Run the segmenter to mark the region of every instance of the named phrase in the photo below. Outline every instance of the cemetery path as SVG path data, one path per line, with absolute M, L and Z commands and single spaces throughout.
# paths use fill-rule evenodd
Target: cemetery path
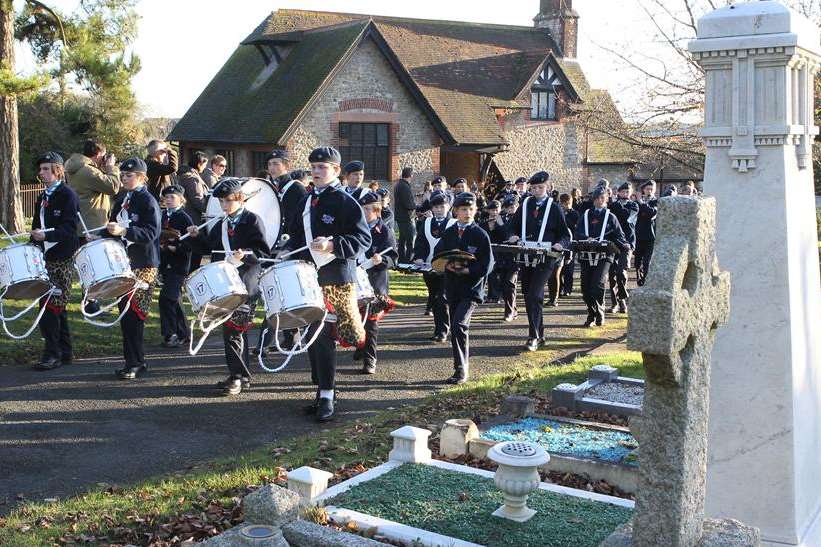
M 162 474 L 181 471 L 196 463 L 240 454 L 265 445 L 286 443 L 289 438 L 316 430 L 319 426 L 300 411 L 313 394 L 306 355 L 297 357 L 282 374 L 256 373 L 251 391 L 234 398 L 219 397 L 211 386 L 227 374 L 218 332 L 197 356 L 189 357 L 186 351 L 147 347 L 150 374 L 135 382 L 119 382 L 112 372 L 123 365 L 120 359 L 80 359 L 72 365 L 46 373 L 11 364 L 0 371 L 0 514 L 8 512 L 17 501 L 69 496 L 104 483 L 121 485 Z M 422 315 L 422 307 L 410 306 L 396 310 L 385 318 L 380 333 L 380 358 L 377 375 L 362 376 L 350 350 L 340 353 L 338 377 L 338 422 L 413 403 L 446 386 L 442 381 L 453 373 L 450 344 L 433 344 L 427 340 L 432 332 L 432 319 Z M 505 371 L 521 357 L 527 327 L 523 312 L 515 323 L 503 323 L 501 306 L 485 304 L 476 311 L 471 330 L 472 377 Z M 586 352 L 617 337 L 620 333 L 599 334 L 581 328 L 583 304 L 578 294 L 564 300 L 559 308 L 547 308 L 545 318 L 550 344 L 567 354 Z M 115 328 L 110 335 L 120 337 Z

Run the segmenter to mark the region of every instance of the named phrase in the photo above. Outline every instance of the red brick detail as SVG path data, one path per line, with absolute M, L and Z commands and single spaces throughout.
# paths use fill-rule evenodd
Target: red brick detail
M 385 99 L 367 98 L 357 98 L 355 99 L 348 99 L 340 101 L 338 109 L 340 112 L 363 109 L 378 110 L 386 112 L 394 112 L 394 105 L 393 101 Z
M 441 162 L 441 152 L 439 147 L 431 149 L 432 172 L 436 175 L 440 174 Z
M 390 147 L 391 161 L 390 174 L 391 180 L 397 179 L 401 173 L 400 158 L 398 153 L 399 135 L 400 124 L 396 123 L 392 123 L 390 126 Z

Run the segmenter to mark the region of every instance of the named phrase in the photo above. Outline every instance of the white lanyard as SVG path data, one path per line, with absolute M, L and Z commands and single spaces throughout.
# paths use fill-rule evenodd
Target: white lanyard
M 605 214 L 602 229 L 600 235 L 598 239 L 600 242 L 604 240 L 608 220 L 611 213 L 610 213 L 609 209 L 605 209 Z M 588 219 L 589 217 L 590 208 L 585 213 L 584 217 L 585 235 L 590 238 Z
M 303 228 L 305 236 L 305 242 L 308 246 L 314 239 L 311 226 L 311 206 L 313 200 L 313 196 L 309 194 L 307 197 L 303 212 Z M 335 257 L 332 253 L 317 251 L 309 248 L 310 253 L 317 267 L 320 268 L 333 261 Z M 320 194 L 317 194 L 317 200 Z
M 296 182 L 295 180 L 291 180 L 285 185 L 280 193 L 280 199 L 283 199 L 285 195 L 291 186 Z
M 222 244 L 226 259 L 232 254 L 232 250 L 228 233 L 228 227 L 229 221 L 227 215 L 222 219 L 221 232 L 221 236 Z
M 430 217 L 425 220 L 424 231 L 426 239 L 428 243 L 429 249 L 428 255 L 426 261 L 427 265 L 431 263 L 433 256 L 435 247 L 441 238 L 437 238 L 432 235 L 432 224 L 434 217 Z M 457 220 L 451 217 L 447 222 L 445 229 L 446 229 L 453 225 Z
M 537 243 L 542 241 L 546 228 L 548 219 L 552 208 L 553 198 L 551 197 L 547 199 L 545 213 L 541 225 L 539 235 L 536 241 Z M 526 240 L 526 226 L 528 214 L 527 213 L 527 205 L 532 196 L 528 196 L 525 200 L 521 208 L 522 210 L 522 215 L 521 240 L 524 244 Z
M 41 201 L 40 214 L 39 212 L 40 226 L 41 231 L 47 228 L 45 221 L 45 207 L 44 202 L 46 202 L 51 198 L 47 193 L 44 198 L 46 199 Z M 57 244 L 57 242 L 53 242 L 43 241 L 44 245 L 44 252 L 48 252 L 50 248 L 51 248 Z
M 116 218 L 118 225 L 127 230 L 130 226 L 130 221 L 128 209 L 127 210 L 126 205 L 130 205 L 130 197 L 127 196 L 123 203 L 119 212 Z M 128 241 L 123 235 L 123 239 L 125 239 L 126 248 L 130 247 L 134 242 Z

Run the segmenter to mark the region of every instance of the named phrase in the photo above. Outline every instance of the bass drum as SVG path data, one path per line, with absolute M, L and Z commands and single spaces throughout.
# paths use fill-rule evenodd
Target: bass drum
M 246 197 L 245 208 L 260 217 L 264 227 L 266 243 L 273 249 L 279 238 L 281 225 L 281 215 L 280 204 L 277 193 L 271 183 L 265 179 L 253 178 L 240 178 L 243 182 L 242 189 Z M 223 215 L 218 198 L 211 196 L 208 201 L 205 213 L 205 220 L 209 220 Z M 209 230 L 219 223 L 215 221 L 210 226 Z

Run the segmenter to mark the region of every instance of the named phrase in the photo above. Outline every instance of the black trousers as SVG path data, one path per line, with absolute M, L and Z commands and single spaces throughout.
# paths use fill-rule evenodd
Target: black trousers
M 466 299 L 448 303 L 450 318 L 451 338 L 454 362 L 454 369 L 456 374 L 463 377 L 467 377 L 469 373 L 469 329 L 472 314 L 478 304 L 475 301 Z
M 227 365 L 229 370 L 229 374 L 234 378 L 251 377 L 250 371 L 247 364 L 250 356 L 247 330 L 243 331 L 227 324 L 224 324 L 222 329 L 225 355 Z
M 308 350 L 309 359 L 311 368 L 312 383 L 318 386 L 319 390 L 329 390 L 335 388 L 335 377 L 337 356 L 336 353 L 336 344 L 334 336 L 335 324 L 328 322 L 317 322 L 310 326 L 308 334 L 308 339 L 312 338 L 317 329 L 323 329 L 314 343 Z
M 548 287 L 548 299 L 552 301 L 558 298 L 561 285 L 561 279 L 563 268 L 563 260 L 556 260 L 556 266 L 553 273 L 549 276 L 547 285 Z
M 544 338 L 543 311 L 545 284 L 554 273 L 557 266 L 557 259 L 551 259 L 546 262 L 535 267 L 521 267 L 520 274 L 523 294 L 525 301 L 528 318 L 529 331 L 528 338 Z
M 44 348 L 42 354 L 42 361 L 52 358 L 56 358 L 66 361 L 72 361 L 72 345 L 67 316 L 67 311 L 63 308 L 59 313 L 52 309 L 47 308 L 43 314 L 39 324 L 39 328 L 44 341 Z
M 561 275 L 561 289 L 560 293 L 567 294 L 572 294 L 573 290 L 575 268 L 576 264 L 574 255 L 570 255 L 570 258 L 565 257 Z
M 635 264 L 637 275 L 637 283 L 639 286 L 643 286 L 648 272 L 653 252 L 654 244 L 654 240 L 640 240 L 636 242 L 635 257 Z
M 378 334 L 379 328 L 378 321 L 368 319 L 364 324 L 366 335 L 365 346 L 363 350 L 363 363 L 366 365 L 376 365 L 378 359 L 377 354 Z
M 131 306 L 120 321 L 123 346 L 123 353 L 126 367 L 136 367 L 145 363 L 144 344 L 144 331 L 145 321 L 135 311 Z
M 398 249 L 399 261 L 403 263 L 410 263 L 413 256 L 413 248 L 416 232 L 415 224 L 411 221 L 397 222 L 399 230 Z
M 448 307 L 444 293 L 444 276 L 431 273 L 424 273 L 423 278 L 428 290 L 429 295 L 432 299 L 432 307 L 434 323 L 434 336 L 446 336 L 448 333 L 450 320 Z
M 624 251 L 617 256 L 609 271 L 609 282 L 610 302 L 612 307 L 620 301 L 627 300 L 629 295 L 626 287 L 627 283 L 627 272 L 629 267 L 630 255 L 630 251 Z
M 516 294 L 516 287 L 519 271 L 517 266 L 512 265 L 496 269 L 493 273 L 497 273 L 501 289 L 501 293 L 504 305 L 505 316 L 517 313 Z
M 163 284 L 160 291 L 159 298 L 159 307 L 161 327 L 161 333 L 165 339 L 175 334 L 182 340 L 189 338 L 189 331 L 187 321 L 181 305 L 182 301 L 182 288 L 185 278 L 183 274 L 167 273 L 163 273 Z
M 581 288 L 584 301 L 587 306 L 589 316 L 594 317 L 603 313 L 605 285 L 611 265 L 607 260 L 600 260 L 596 266 L 592 266 L 588 261 L 580 260 L 581 268 Z

